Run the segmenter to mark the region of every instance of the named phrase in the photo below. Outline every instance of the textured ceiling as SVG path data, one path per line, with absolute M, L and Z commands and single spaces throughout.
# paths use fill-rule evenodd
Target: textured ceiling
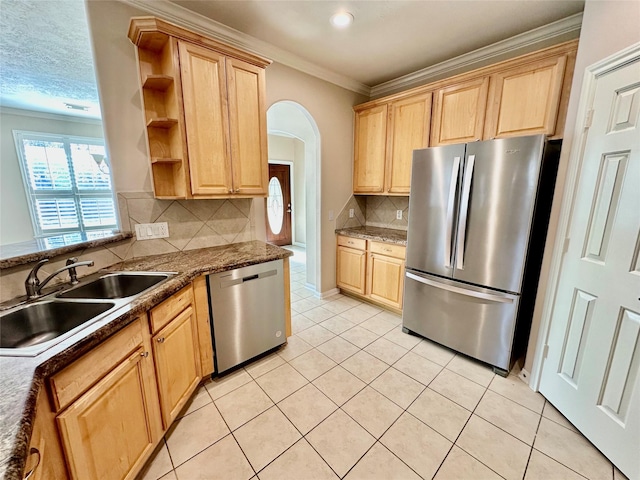
M 83 0 L 0 0 L 0 102 L 3 106 L 98 118 L 100 114 L 90 41 Z M 69 111 L 64 102 L 89 107 L 89 112 Z
M 236 1 L 170 0 L 171 2 L 249 35 L 277 46 L 319 66 L 371 86 L 387 81 L 567 17 L 583 11 L 584 0 L 452 0 L 445 1 L 423 0 L 355 0 L 333 1 L 250 0 Z M 342 8 L 350 12 L 356 17 L 350 29 L 338 30 L 329 25 L 329 17 Z

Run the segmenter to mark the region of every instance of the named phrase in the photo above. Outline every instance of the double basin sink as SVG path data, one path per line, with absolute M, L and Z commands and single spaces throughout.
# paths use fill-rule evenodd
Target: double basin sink
M 0 355 L 21 356 L 34 356 L 51 347 L 85 327 L 105 318 L 129 303 L 149 289 L 162 283 L 171 277 L 173 273 L 127 272 L 93 274 L 83 279 L 79 285 L 64 290 L 60 293 L 46 296 L 32 303 L 28 303 L 0 313 Z

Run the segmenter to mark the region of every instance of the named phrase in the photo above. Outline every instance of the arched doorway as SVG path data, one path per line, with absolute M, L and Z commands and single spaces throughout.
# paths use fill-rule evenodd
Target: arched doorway
M 320 257 L 321 253 L 320 242 L 320 192 L 321 171 L 320 156 L 320 134 L 315 120 L 305 107 L 296 102 L 286 100 L 273 103 L 267 111 L 267 128 L 270 139 L 274 136 L 294 139 L 301 144 L 303 179 L 299 184 L 302 188 L 294 189 L 293 198 L 299 197 L 298 206 L 294 200 L 293 209 L 299 206 L 298 215 L 294 214 L 294 244 L 301 245 L 300 239 L 304 237 L 304 247 L 306 255 L 306 270 L 305 286 L 313 289 L 316 294 L 320 283 Z M 278 159 L 273 159 L 274 163 L 278 163 Z M 299 222 L 296 226 L 296 216 Z M 296 236 L 295 229 L 299 230 Z

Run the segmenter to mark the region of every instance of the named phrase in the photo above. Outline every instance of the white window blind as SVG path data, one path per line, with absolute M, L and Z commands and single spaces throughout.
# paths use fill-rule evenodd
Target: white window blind
M 16 144 L 36 237 L 45 237 L 64 234 L 84 233 L 91 237 L 101 236 L 103 232 L 117 229 L 117 221 L 111 175 L 108 163 L 95 161 L 106 158 L 106 151 L 102 139 L 36 133 L 32 132 L 14 131 Z

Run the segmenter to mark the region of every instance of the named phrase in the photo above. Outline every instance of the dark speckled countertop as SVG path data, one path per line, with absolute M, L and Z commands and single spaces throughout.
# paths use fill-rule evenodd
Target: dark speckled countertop
M 0 357 L 0 476 L 6 480 L 21 479 L 32 430 L 37 396 L 46 378 L 60 370 L 90 350 L 105 339 L 131 322 L 141 313 L 146 311 L 185 286 L 200 275 L 219 272 L 288 257 L 292 255 L 290 251 L 258 241 L 253 241 L 222 246 L 139 258 L 112 265 L 108 271 L 147 271 L 178 272 L 175 276 L 99 321 L 81 330 L 72 336 L 34 357 Z
M 406 246 L 407 242 L 407 231 L 402 230 L 368 226 L 362 226 L 364 227 L 359 227 L 336 229 L 336 234 L 358 238 L 397 244 Z

